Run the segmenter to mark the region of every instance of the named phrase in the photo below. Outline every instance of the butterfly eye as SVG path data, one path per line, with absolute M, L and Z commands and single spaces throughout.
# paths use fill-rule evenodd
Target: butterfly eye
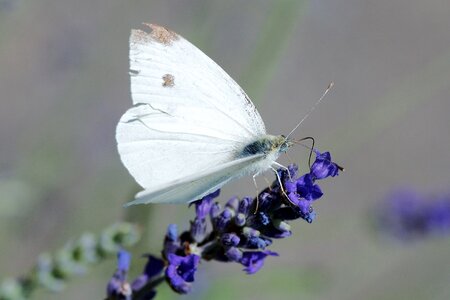
M 290 143 L 287 141 L 286 141 L 282 143 L 280 147 L 280 150 L 278 151 L 285 153 L 286 153 L 289 148 L 291 144 L 292 143 Z

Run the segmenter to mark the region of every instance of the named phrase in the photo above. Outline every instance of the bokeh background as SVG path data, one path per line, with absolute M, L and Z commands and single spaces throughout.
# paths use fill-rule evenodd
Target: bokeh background
M 391 188 L 406 184 L 424 193 L 449 193 L 450 147 L 450 2 L 443 0 L 317 0 L 313 1 L 215 0 L 127 0 L 54 1 L 0 0 L 0 278 L 24 274 L 32 267 L 41 251 L 54 251 L 86 230 L 97 232 L 116 220 L 128 220 L 142 224 L 144 237 L 141 243 L 131 250 L 135 257 L 132 274 L 139 273 L 143 263 L 136 258 L 143 252 L 159 253 L 167 223 L 177 223 L 183 229 L 194 212 L 185 206 L 151 205 L 125 209 L 121 207 L 139 188 L 120 163 L 114 139 L 115 125 L 122 113 L 131 105 L 128 71 L 128 40 L 130 29 L 138 27 L 142 21 L 165 25 L 187 38 L 222 66 L 246 90 L 257 106 L 271 134 L 288 133 L 317 100 L 330 81 L 336 82 L 333 90 L 296 133 L 296 137 L 315 136 L 319 150 L 327 150 L 348 170 L 335 179 L 324 183 L 324 197 L 314 205 L 318 215 L 314 223 L 295 222 L 293 237 L 275 243 L 273 248 L 281 257 L 267 259 L 265 267 L 254 276 L 245 275 L 237 264 L 204 263 L 200 266 L 193 293 L 183 299 L 450 299 L 450 238 L 433 238 L 411 243 L 399 243 L 379 237 L 371 225 L 373 210 Z M 102 299 L 107 281 L 114 269 L 114 258 L 91 269 L 86 276 L 72 279 L 63 294 L 36 293 L 34 299 Z M 233 195 L 254 195 L 254 186 L 248 178 L 225 186 L 221 196 L 222 202 Z M 307 151 L 300 147 L 289 150 L 290 158 L 306 169 Z M 180 298 L 166 287 L 160 289 L 158 299 Z

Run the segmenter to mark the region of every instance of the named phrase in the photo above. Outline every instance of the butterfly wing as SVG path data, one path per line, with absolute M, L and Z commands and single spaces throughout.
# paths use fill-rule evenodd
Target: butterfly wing
M 138 204 L 153 203 L 183 203 L 195 201 L 217 190 L 230 180 L 245 174 L 247 171 L 251 170 L 253 165 L 259 162 L 264 158 L 264 154 L 258 154 L 224 163 L 211 168 L 206 171 L 178 180 L 170 182 L 162 186 L 158 189 L 145 190 L 138 193 L 134 201 L 127 203 L 127 206 Z
M 123 115 L 117 127 L 116 136 L 120 156 L 122 161 L 136 181 L 150 193 L 159 191 L 173 183 L 207 173 L 217 166 L 235 160 L 239 152 L 247 144 L 265 133 L 265 128 L 261 117 L 248 97 L 232 78 L 200 50 L 175 33 L 157 25 L 146 25 L 150 31 L 133 30 L 130 39 L 130 70 L 132 98 L 134 106 Z M 158 202 L 165 202 L 171 199 L 167 199 Z

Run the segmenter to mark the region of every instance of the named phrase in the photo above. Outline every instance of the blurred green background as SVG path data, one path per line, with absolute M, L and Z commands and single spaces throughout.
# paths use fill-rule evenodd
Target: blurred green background
M 120 163 L 114 139 L 115 125 L 122 114 L 131 104 L 128 73 L 128 39 L 131 28 L 139 27 L 141 22 L 151 22 L 167 26 L 185 37 L 218 63 L 246 90 L 257 106 L 271 134 L 288 133 L 316 101 L 331 80 L 336 83 L 333 90 L 296 133 L 296 137 L 315 136 L 318 149 L 331 151 L 334 159 L 346 168 L 347 172 L 323 185 L 325 196 L 314 205 L 319 216 L 313 224 L 295 222 L 292 238 L 275 242 L 273 250 L 280 252 L 280 257 L 267 259 L 265 268 L 253 276 L 246 276 L 236 264 L 205 263 L 200 266 L 193 292 L 184 299 L 450 299 L 450 239 L 430 239 L 409 244 L 393 243 L 380 238 L 370 227 L 371 210 L 392 186 L 408 184 L 425 193 L 445 193 L 449 192 L 450 145 L 450 2 L 443 0 L 327 0 L 321 1 L 209 0 L 130 0 L 126 1 L 108 0 L 74 1 L 66 0 L 0 0 L 0 279 L 25 273 L 32 267 L 40 252 L 57 250 L 67 241 L 87 230 L 97 232 L 120 218 L 143 224 L 144 240 L 132 250 L 135 258 L 132 274 L 140 273 L 142 264 L 137 257 L 144 252 L 159 252 L 166 227 L 170 222 L 186 227 L 193 211 L 184 206 L 151 205 L 125 209 L 121 207 L 139 188 Z M 102 299 L 107 281 L 115 267 L 112 259 L 93 268 L 87 276 L 72 279 L 64 294 L 35 293 L 35 299 Z M 254 187 L 249 178 L 227 185 L 221 193 L 222 202 L 233 195 L 254 195 Z M 290 158 L 305 168 L 308 152 L 299 147 L 289 151 Z M 158 299 L 173 299 L 181 297 L 162 287 Z

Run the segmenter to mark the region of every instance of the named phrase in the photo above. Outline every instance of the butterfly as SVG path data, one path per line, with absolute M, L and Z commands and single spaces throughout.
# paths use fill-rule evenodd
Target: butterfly
M 145 30 L 136 29 L 131 31 L 129 60 L 130 64 L 131 91 L 133 106 L 121 117 L 116 130 L 116 139 L 121 160 L 132 176 L 143 188 L 128 205 L 151 203 L 191 203 L 217 190 L 231 180 L 246 175 L 256 175 L 269 169 L 282 166 L 276 162 L 277 158 L 291 146 L 292 142 L 287 136 L 267 134 L 263 120 L 251 100 L 239 85 L 218 65 L 200 50 L 175 32 L 158 25 L 144 23 Z

